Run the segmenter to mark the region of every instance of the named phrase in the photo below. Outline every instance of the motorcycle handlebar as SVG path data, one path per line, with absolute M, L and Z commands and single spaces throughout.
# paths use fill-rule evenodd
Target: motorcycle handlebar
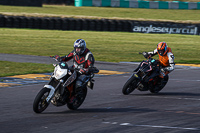
M 151 56 L 146 52 L 139 52 L 139 54 L 142 54 L 145 58 L 149 58 Z
M 56 55 L 52 56 L 49 57 L 59 62 L 62 62 L 59 60 L 60 56 Z
M 100 70 L 95 67 L 94 67 L 90 69 L 92 70 L 91 71 L 94 73 L 98 73 L 99 71 Z
M 89 68 L 91 73 L 98 73 L 99 71 L 100 70 L 95 67 L 91 67 L 93 68 Z M 75 68 L 74 69 L 75 71 L 79 71 L 81 69 Z
M 49 56 L 50 58 L 55 59 L 55 56 Z

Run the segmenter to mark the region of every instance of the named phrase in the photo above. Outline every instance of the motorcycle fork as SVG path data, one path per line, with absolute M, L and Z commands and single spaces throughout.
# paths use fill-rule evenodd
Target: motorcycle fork
M 52 98 L 55 97 L 58 100 L 60 98 L 60 95 L 62 95 L 62 88 L 60 88 L 60 86 L 62 82 L 61 80 L 60 82 L 57 84 L 57 86 L 55 87 L 55 92 L 54 92 L 54 95 L 52 96 Z M 59 88 L 60 88 L 60 89 Z
M 137 85 L 134 87 L 138 89 L 141 88 L 143 88 L 142 79 L 139 75 L 138 73 L 134 73 L 136 74 L 131 74 L 133 75 L 129 78 L 134 77 L 139 81 L 137 81 Z
M 56 79 L 51 77 L 50 80 L 47 85 L 43 86 L 50 89 L 51 89 L 50 93 L 49 93 L 47 98 L 46 99 L 47 103 L 49 101 L 54 97 L 55 97 L 55 94 L 59 85 L 60 85 L 60 83 L 59 81 L 57 86 L 55 83 L 57 82 L 53 81 Z M 54 87 L 55 86 L 57 87 Z

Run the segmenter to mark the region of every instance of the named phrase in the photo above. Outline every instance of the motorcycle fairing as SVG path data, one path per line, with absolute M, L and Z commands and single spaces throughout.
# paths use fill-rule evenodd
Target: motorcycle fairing
M 150 66 L 148 62 L 142 62 L 141 67 L 139 69 L 145 72 L 148 72 L 152 70 L 151 64 Z M 145 67 L 144 65 L 145 63 Z M 144 66 L 144 67 L 143 68 L 143 66 Z
M 151 64 L 150 66 L 149 63 L 147 61 L 143 60 L 134 71 L 135 72 L 139 71 L 137 70 L 142 70 L 142 71 L 147 72 L 152 70 Z M 144 69 L 142 66 L 145 64 L 148 65 L 150 68 L 144 71 L 144 70 L 141 69 L 143 68 Z M 153 63 L 155 60 L 152 61 L 152 62 Z
M 133 72 L 137 72 L 139 69 L 142 63 L 146 61 L 144 59 Z
M 65 69 L 67 68 L 63 66 L 62 67 L 59 65 L 58 65 L 55 67 L 54 74 L 52 77 L 54 77 L 58 80 L 62 78 L 67 74 L 68 70 L 69 69 Z M 63 64 L 64 64 L 64 63 L 63 62 Z M 63 67 L 65 68 L 62 68 Z
M 152 73 L 150 72 L 154 70 L 153 69 L 151 65 L 151 64 L 155 63 L 155 62 L 154 58 L 153 60 L 150 60 L 150 63 L 148 60 L 146 61 L 143 60 L 135 71 L 138 70 L 136 71 L 138 72 L 133 75 L 140 80 L 142 81 L 140 82 L 139 82 L 137 86 L 138 86 L 137 88 L 142 91 L 146 91 L 148 90 L 148 86 L 145 86 L 148 84 L 145 84 L 156 75 L 157 75 L 157 72 L 156 71 Z
M 75 70 L 73 73 L 66 81 L 63 85 L 63 87 L 66 87 L 74 81 L 76 80 L 77 76 L 77 72 Z

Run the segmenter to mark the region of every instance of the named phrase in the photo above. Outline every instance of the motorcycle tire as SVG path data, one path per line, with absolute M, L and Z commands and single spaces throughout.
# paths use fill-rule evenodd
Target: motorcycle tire
M 164 88 L 168 81 L 169 77 L 167 74 L 162 81 L 160 85 L 156 85 L 153 89 L 150 89 L 150 92 L 153 93 L 158 93 L 159 92 Z
M 136 77 L 132 76 L 125 84 L 123 87 L 122 92 L 124 95 L 127 95 L 134 91 L 136 87 L 137 81 Z
M 67 107 L 71 110 L 75 110 L 79 108 L 81 106 L 85 99 L 87 94 L 87 88 L 83 88 L 80 92 L 76 93 L 74 97 L 75 97 L 73 101 L 74 102 L 69 102 L 67 103 Z
M 36 113 L 40 113 L 44 111 L 48 106 L 50 102 L 47 102 L 46 99 L 48 96 L 50 92 L 50 89 L 46 88 L 44 88 L 41 90 L 40 91 L 35 98 L 33 105 L 33 111 Z

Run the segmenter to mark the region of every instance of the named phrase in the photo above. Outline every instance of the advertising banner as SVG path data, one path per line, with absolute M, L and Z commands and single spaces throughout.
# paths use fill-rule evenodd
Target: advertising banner
M 134 22 L 132 30 L 133 32 L 146 33 L 156 33 L 163 34 L 161 33 L 170 34 L 180 34 L 195 35 L 199 35 L 199 27 L 196 25 L 187 25 L 179 24 L 181 25 L 177 24 L 167 24 L 166 22 L 166 25 L 152 24 L 135 24 Z

